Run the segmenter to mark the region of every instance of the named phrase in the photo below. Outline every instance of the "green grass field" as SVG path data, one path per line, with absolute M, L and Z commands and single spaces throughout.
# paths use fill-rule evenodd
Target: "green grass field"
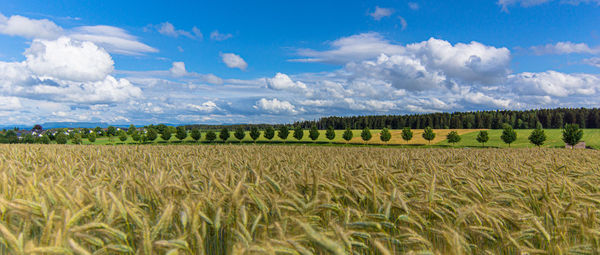
M 461 142 L 452 145 L 446 142 L 446 134 L 453 130 L 444 129 L 436 130 L 436 139 L 429 145 L 421 136 L 423 130 L 413 130 L 414 133 L 413 138 L 408 144 L 412 147 L 416 145 L 422 145 L 425 147 L 445 147 L 449 146 L 458 147 L 480 147 L 482 145 L 476 141 L 478 130 L 457 130 L 461 136 Z M 563 141 L 561 140 L 562 134 L 560 129 L 546 129 L 547 140 L 543 147 L 564 147 Z M 583 140 L 587 145 L 593 148 L 600 149 L 600 129 L 584 129 L 584 136 Z M 532 147 L 534 146 L 528 142 L 528 137 L 532 130 L 529 129 L 525 130 L 515 130 L 517 133 L 517 140 L 510 146 L 515 148 Z M 509 147 L 500 138 L 502 130 L 488 130 L 490 141 L 484 145 L 487 147 Z M 113 137 L 111 142 L 107 137 L 99 137 L 94 144 L 120 144 L 135 143 L 130 136 L 125 142 L 121 142 L 117 137 Z M 400 137 L 401 130 L 391 130 L 392 134 L 392 138 L 388 145 L 407 145 Z M 345 144 L 346 142 L 342 137 L 344 130 L 336 130 L 336 137 L 332 142 L 336 144 Z M 379 138 L 379 134 L 380 130 L 371 130 L 373 138 L 367 144 L 382 144 Z M 360 137 L 361 130 L 353 130 L 354 137 L 350 142 L 354 144 L 359 144 L 363 143 Z M 314 143 L 319 144 L 328 144 L 330 141 L 325 138 L 325 130 L 320 130 L 320 136 Z M 308 136 L 308 130 L 305 130 L 303 139 L 299 141 L 307 144 L 313 142 Z M 293 131 L 291 131 L 285 142 L 291 144 L 298 142 L 293 136 Z M 231 136 L 227 142 L 232 143 L 239 143 L 238 139 L 234 138 L 232 131 Z M 247 132 L 246 136 L 242 141 L 245 143 L 253 142 Z M 277 135 L 270 142 L 277 143 L 284 143 Z M 180 143 L 180 141 L 173 135 L 168 143 Z M 261 135 L 257 143 L 267 143 L 269 141 Z M 167 143 L 160 137 L 152 143 L 162 144 Z M 189 136 L 183 142 L 187 144 L 194 143 L 193 139 Z M 202 132 L 201 142 L 207 142 L 205 139 L 206 132 Z M 84 138 L 84 144 L 91 144 L 88 140 Z M 216 142 L 221 142 L 218 138 Z

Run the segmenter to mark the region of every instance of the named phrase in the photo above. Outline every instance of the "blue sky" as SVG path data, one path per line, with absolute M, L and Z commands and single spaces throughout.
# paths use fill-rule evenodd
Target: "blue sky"
M 88 1 L 64 1 L 60 4 L 44 1 L 26 1 L 2 2 L 0 9 L 0 121 L 4 124 L 30 124 L 54 121 L 100 121 L 118 124 L 179 123 L 279 123 L 334 115 L 401 114 L 500 109 L 518 109 L 568 107 L 598 107 L 600 100 L 600 0 L 411 1 L 229 1 L 191 2 L 107 1 L 92 3 Z

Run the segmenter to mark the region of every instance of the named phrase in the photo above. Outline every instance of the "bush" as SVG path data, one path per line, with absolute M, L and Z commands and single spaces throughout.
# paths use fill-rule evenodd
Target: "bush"
M 503 131 L 501 137 L 502 140 L 510 146 L 510 144 L 517 140 L 517 135 L 516 133 L 510 125 L 506 124 L 504 124 L 503 127 Z
M 289 135 L 289 130 L 287 126 L 283 125 L 279 127 L 278 133 L 278 137 L 284 141 L 285 143 L 285 141 Z
M 191 135 L 192 139 L 197 142 L 198 141 L 201 139 L 201 132 L 198 128 L 194 128 L 193 130 L 192 128 Z
M 423 138 L 428 141 L 429 144 L 431 144 L 431 142 L 434 138 L 435 139 L 436 134 L 434 132 L 432 128 L 428 126 L 424 129 L 424 133 L 422 135 Z
M 333 127 L 334 126 L 329 126 L 327 130 L 325 135 L 328 140 L 333 141 L 331 140 L 335 139 L 336 133 L 335 135 L 335 131 Z
M 211 130 L 210 130 L 206 133 L 205 138 L 206 140 L 210 142 L 213 142 L 217 137 L 215 132 Z
M 368 127 L 366 127 L 362 130 L 361 135 L 361 137 L 364 142 L 365 142 L 369 141 L 372 137 L 371 131 L 370 131 Z
M 404 127 L 401 134 L 402 135 L 402 139 L 406 141 L 406 143 L 407 143 L 411 140 L 413 136 L 413 132 L 412 132 L 410 127 Z
M 66 136 L 63 132 L 61 132 L 57 134 L 55 139 L 58 145 L 59 144 L 66 144 L 68 140 L 67 134 Z
M 450 131 L 452 132 L 448 133 L 447 138 L 448 143 L 454 144 L 459 142 L 461 139 L 460 135 L 456 132 L 458 131 Z
M 482 143 L 482 146 L 486 144 L 485 143 L 489 141 L 489 136 L 487 131 L 485 130 L 481 130 L 483 131 L 480 131 L 476 139 L 478 141 L 476 142 Z
M 125 142 L 126 141 L 128 137 L 127 133 L 123 130 L 119 130 L 118 135 L 118 137 L 121 142 Z
M 542 145 L 543 145 L 547 138 L 543 129 L 542 128 L 541 124 L 538 123 L 537 127 L 533 130 L 528 138 L 531 143 L 539 147 Z
M 296 128 L 295 126 L 293 137 L 298 140 L 301 140 L 303 138 L 304 132 L 301 126 L 297 126 Z
M 351 127 L 347 127 L 343 134 L 342 138 L 347 142 L 349 142 L 353 137 L 353 133 L 351 129 L 349 128 Z
M 182 141 L 187 138 L 188 134 L 184 126 L 178 126 L 176 129 L 176 138 Z
M 153 141 L 157 139 L 158 138 L 158 134 L 156 130 L 152 128 L 149 128 L 147 131 L 146 136 L 147 140 L 152 142 Z
M 260 136 L 260 132 L 257 126 L 252 126 L 250 130 L 250 134 L 249 132 L 250 138 L 254 141 L 256 141 Z
M 388 128 L 383 128 L 381 132 L 380 133 L 380 139 L 381 141 L 386 143 L 391 140 L 391 133 L 390 133 Z
M 317 125 L 312 125 L 310 130 L 309 133 L 309 138 L 314 141 L 317 140 L 320 135 L 319 131 L 316 126 Z
M 265 129 L 264 133 L 264 137 L 269 140 L 273 139 L 275 135 L 275 131 L 273 127 L 271 126 L 269 126 Z
M 229 139 L 230 135 L 230 133 L 228 129 L 227 128 L 223 128 L 219 133 L 219 138 L 224 142 L 225 142 Z
M 161 137 L 163 140 L 168 142 L 171 138 L 172 134 L 170 128 L 169 129 L 168 127 L 164 129 L 161 135 Z
M 89 136 L 87 137 L 89 142 L 92 143 L 94 143 L 96 140 L 96 134 L 97 133 L 93 132 L 87 135 Z
M 239 140 L 240 144 L 241 143 L 245 136 L 246 135 L 244 129 L 240 127 L 236 129 L 234 133 L 235 138 Z
M 583 130 L 580 129 L 578 124 L 566 124 L 562 132 L 562 139 L 566 144 L 571 146 L 572 147 L 580 142 L 583 137 Z

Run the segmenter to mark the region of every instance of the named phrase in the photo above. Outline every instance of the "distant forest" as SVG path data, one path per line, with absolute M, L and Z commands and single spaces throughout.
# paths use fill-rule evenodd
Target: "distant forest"
M 429 126 L 435 129 L 501 129 L 504 123 L 511 125 L 516 129 L 524 129 L 535 128 L 538 122 L 545 128 L 561 128 L 566 124 L 577 124 L 583 128 L 600 128 L 600 108 L 589 109 L 583 108 L 558 108 L 556 109 L 545 109 L 520 111 L 508 110 L 465 112 L 420 114 L 406 115 L 374 115 L 370 116 L 326 117 L 313 121 L 305 121 L 293 123 L 293 127 L 299 125 L 304 128 L 309 128 L 313 125 L 316 125 L 318 129 L 325 129 L 331 125 L 336 129 L 343 129 L 347 127 L 354 129 L 361 129 L 367 127 L 371 129 L 380 129 L 385 127 L 393 129 L 400 129 L 404 127 L 410 127 L 414 129 L 421 129 Z

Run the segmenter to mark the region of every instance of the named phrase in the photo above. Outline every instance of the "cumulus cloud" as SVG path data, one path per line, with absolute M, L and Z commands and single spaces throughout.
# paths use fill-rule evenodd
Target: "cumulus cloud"
M 24 37 L 30 39 L 42 39 L 53 40 L 63 36 L 67 36 L 80 41 L 90 41 L 112 53 L 132 55 L 151 52 L 158 52 L 158 50 L 145 44 L 140 42 L 136 37 L 131 35 L 126 31 L 117 27 L 101 25 L 95 26 L 82 26 L 69 29 L 64 29 L 48 19 L 32 19 L 17 15 L 6 17 L 0 14 L 0 34 Z
M 237 68 L 241 70 L 245 70 L 247 67 L 247 63 L 240 56 L 233 53 L 220 53 L 223 62 L 230 68 Z
M 188 107 L 195 111 L 198 111 L 208 113 L 212 112 L 216 110 L 220 110 L 220 109 L 217 105 L 217 104 L 212 101 L 208 101 L 201 104 L 202 105 L 188 104 Z
M 46 19 L 42 19 L 38 20 L 32 19 L 18 15 L 14 15 L 10 17 L 6 17 L 0 13 L 0 33 L 13 36 L 19 36 L 32 39 L 30 38 L 54 39 L 58 37 L 63 33 L 63 29 L 55 24 L 55 23 Z
M 52 41 L 37 39 L 33 41 L 30 47 L 25 53 L 27 67 L 37 75 L 42 77 L 47 76 L 63 80 L 84 82 L 89 81 L 98 81 L 104 79 L 107 75 L 113 71 L 114 62 L 108 53 L 103 49 L 90 42 L 84 42 L 76 41 L 66 37 L 62 37 Z
M 545 71 L 547 72 L 535 73 L 525 72 L 508 76 L 508 84 L 512 86 L 517 91 L 531 95 L 535 95 L 559 97 L 565 97 L 573 95 L 590 96 L 597 94 L 600 90 L 600 79 L 597 75 L 585 74 L 567 74 L 554 71 Z
M 600 46 L 595 47 L 591 47 L 584 43 L 559 42 L 555 44 L 549 44 L 541 46 L 534 46 L 530 48 L 536 55 L 545 55 L 554 54 L 556 55 L 565 54 L 579 53 L 584 54 L 600 54 Z
M 13 110 L 18 110 L 22 107 L 20 99 L 16 97 L 10 97 L 0 96 L 0 111 Z
M 199 39 L 199 40 L 203 39 L 203 35 L 200 30 L 196 27 L 194 26 L 190 32 L 183 30 L 174 28 L 176 27 L 172 23 L 168 22 L 164 22 L 156 26 L 157 31 L 161 34 L 168 36 L 178 38 L 176 37 L 182 36 L 189 37 L 187 38 L 194 39 Z
M 281 101 L 276 98 L 270 100 L 265 98 L 263 98 L 256 102 L 256 103 L 253 107 L 256 109 L 267 112 L 273 114 L 298 114 L 298 110 L 296 110 L 295 106 L 290 103 L 291 102 L 285 101 Z
M 302 82 L 295 82 L 287 75 L 282 73 L 278 73 L 272 78 L 268 78 L 267 80 L 267 84 L 269 88 L 277 90 L 290 90 L 303 91 L 307 90 L 307 85 Z
M 109 74 L 114 70 L 112 57 L 103 49 L 90 42 L 81 42 L 65 37 L 61 37 L 55 40 L 47 40 L 37 39 L 32 42 L 30 48 L 25 51 L 26 60 L 22 62 L 0 62 L 0 90 L 3 94 L 39 100 L 44 99 L 50 99 L 63 102 L 74 102 L 86 104 L 119 102 L 134 98 L 142 97 L 142 91 L 133 85 L 126 79 L 116 79 Z
M 385 17 L 387 17 L 391 16 L 394 12 L 394 10 L 390 8 L 382 8 L 378 6 L 376 6 L 374 11 L 368 14 L 373 18 L 373 19 L 378 21 Z
M 221 33 L 217 30 L 215 30 L 211 32 L 210 36 L 211 40 L 218 41 L 223 41 L 229 39 L 233 37 L 233 35 L 228 33 Z
M 169 70 L 173 76 L 183 76 L 187 74 L 187 73 L 184 62 L 173 62 L 172 64 L 172 68 Z

